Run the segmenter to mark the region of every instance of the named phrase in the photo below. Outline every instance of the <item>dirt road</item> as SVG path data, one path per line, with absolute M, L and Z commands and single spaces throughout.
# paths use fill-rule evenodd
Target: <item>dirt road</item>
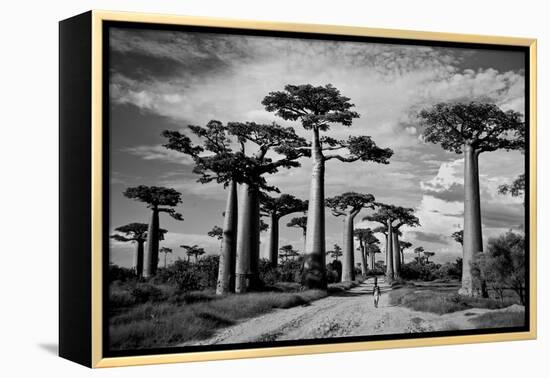
M 378 308 L 374 307 L 372 292 L 374 279 L 370 278 L 359 286 L 341 294 L 333 295 L 314 302 L 309 305 L 277 310 L 261 316 L 246 320 L 238 324 L 221 330 L 208 340 L 190 341 L 182 345 L 203 345 L 288 340 L 351 336 L 412 333 L 476 328 L 468 319 L 492 310 L 482 309 L 471 309 L 441 316 L 429 313 L 413 311 L 402 307 L 392 306 L 388 304 L 388 293 L 391 289 L 383 279 L 378 279 L 382 294 Z

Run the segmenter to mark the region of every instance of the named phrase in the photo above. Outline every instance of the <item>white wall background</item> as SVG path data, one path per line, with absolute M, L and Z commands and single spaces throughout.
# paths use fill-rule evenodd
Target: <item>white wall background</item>
M 48 375 L 65 377 L 95 376 L 108 377 L 130 375 L 134 377 L 207 377 L 216 375 L 247 377 L 341 376 L 436 377 L 492 376 L 496 377 L 541 376 L 547 368 L 550 349 L 547 304 L 549 280 L 546 274 L 549 218 L 546 192 L 549 176 L 544 165 L 550 154 L 545 144 L 550 142 L 546 125 L 550 112 L 543 106 L 549 102 L 550 29 L 544 1 L 519 0 L 395 1 L 362 1 L 340 0 L 325 1 L 275 0 L 270 2 L 247 0 L 158 0 L 50 1 L 3 1 L 1 29 L 0 88 L 0 162 L 1 166 L 0 251 L 0 374 L 5 377 Z M 449 32 L 535 37 L 539 39 L 539 249 L 539 341 L 378 351 L 219 362 L 140 367 L 91 371 L 56 357 L 57 331 L 57 147 L 57 91 L 58 21 L 91 8 L 309 23 L 320 23 Z

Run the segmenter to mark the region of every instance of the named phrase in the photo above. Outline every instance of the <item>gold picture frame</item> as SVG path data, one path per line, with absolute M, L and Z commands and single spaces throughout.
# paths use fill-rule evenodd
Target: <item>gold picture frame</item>
M 537 334 L 536 257 L 537 154 L 536 118 L 537 110 L 536 64 L 537 44 L 536 39 L 384 29 L 362 27 L 234 20 L 214 18 L 102 11 L 96 10 L 84 14 L 89 27 L 91 56 L 90 135 L 91 166 L 89 171 L 91 187 L 90 259 L 87 265 L 77 269 L 88 269 L 91 279 L 89 296 L 83 295 L 90 303 L 91 312 L 89 318 L 90 344 L 89 359 L 71 358 L 71 352 L 63 353 L 64 347 L 60 345 L 61 355 L 94 368 L 229 359 L 336 352 L 459 344 L 536 339 Z M 103 24 L 110 21 L 170 25 L 182 25 L 281 32 L 292 32 L 382 38 L 394 38 L 406 40 L 451 42 L 526 47 L 529 52 L 529 142 L 529 235 L 529 330 L 525 332 L 495 333 L 438 337 L 318 344 L 294 346 L 279 346 L 250 349 L 224 350 L 115 357 L 104 357 L 102 349 L 104 333 L 103 312 L 102 307 L 104 291 L 103 282 L 103 227 L 104 155 L 102 118 L 105 101 L 103 97 Z M 72 338 L 67 332 L 75 332 L 75 328 L 66 331 L 64 338 Z M 61 303 L 62 313 L 70 306 Z M 61 321 L 75 315 L 67 314 Z M 65 285 L 61 279 L 61 291 Z

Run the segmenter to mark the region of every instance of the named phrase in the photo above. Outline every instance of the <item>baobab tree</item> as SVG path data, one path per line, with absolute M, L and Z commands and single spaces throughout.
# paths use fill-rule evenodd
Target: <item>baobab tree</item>
M 283 127 L 276 124 L 259 124 L 252 122 L 230 122 L 227 126 L 229 134 L 234 135 L 239 143 L 241 149 L 240 154 L 248 157 L 251 163 L 245 171 L 245 179 L 241 186 L 240 195 L 237 246 L 236 280 L 235 289 L 237 293 L 247 292 L 259 286 L 258 265 L 260 253 L 260 189 L 278 192 L 278 188 L 266 185 L 265 175 L 275 173 L 283 168 L 291 168 L 300 166 L 298 159 L 304 156 L 309 156 L 310 151 L 301 147 L 307 147 L 307 142 L 296 134 L 292 127 Z M 280 158 L 275 161 L 267 155 L 273 150 Z M 253 152 L 247 156 L 247 145 L 252 145 Z
M 429 264 L 429 258 L 435 255 L 435 252 L 432 252 L 426 251 L 425 250 L 424 255 L 426 258 L 426 264 Z
M 521 174 L 510 184 L 503 184 L 498 187 L 498 193 L 504 195 L 509 194 L 515 197 L 523 196 L 525 192 L 525 174 Z
M 344 242 L 342 262 L 342 282 L 347 281 L 353 281 L 355 278 L 354 263 L 354 220 L 361 210 L 367 208 L 373 209 L 375 197 L 371 194 L 364 194 L 353 192 L 348 192 L 325 200 L 326 205 L 331 211 L 334 216 L 344 216 L 344 223 L 343 238 Z
M 207 235 L 220 241 L 220 251 L 222 251 L 223 245 L 223 229 L 220 227 L 216 225 L 207 233 Z
M 296 160 L 310 152 L 298 149 L 307 145 L 305 139 L 297 136 L 293 128 L 280 126 L 276 124 L 266 124 L 232 122 L 225 125 L 218 121 L 210 121 L 205 127 L 189 126 L 190 130 L 204 141 L 202 146 L 194 146 L 186 135 L 173 131 L 166 131 L 162 134 L 170 140 L 165 147 L 185 153 L 193 157 L 196 165 L 194 171 L 202 175 L 199 181 L 203 183 L 215 180 L 229 187 L 224 222 L 224 245 L 221 256 L 217 293 L 221 294 L 232 291 L 245 293 L 258 284 L 258 262 L 259 258 L 260 230 L 259 196 L 260 190 L 271 191 L 279 191 L 274 187 L 268 185 L 264 175 L 276 173 L 279 169 L 296 167 L 300 165 Z M 274 152 L 282 158 L 275 160 L 267 156 L 269 152 Z M 240 200 L 237 208 L 237 184 L 241 184 L 240 193 Z M 235 152 L 231 147 L 232 141 L 239 146 Z M 252 146 L 256 150 L 249 155 L 247 149 Z M 213 153 L 204 157 L 203 151 Z
M 338 258 L 342 256 L 343 255 L 342 250 L 342 249 L 338 244 L 334 244 L 333 249 L 326 252 L 326 254 L 331 256 L 334 260 L 338 261 Z
M 382 228 L 375 229 L 376 232 L 380 232 L 384 234 L 386 238 L 386 277 L 389 283 L 395 278 L 394 250 L 393 246 L 394 242 L 394 235 L 393 237 L 394 229 L 393 222 L 397 220 L 400 213 L 397 206 L 379 203 L 376 203 L 377 207 L 377 212 L 363 218 L 363 221 L 375 222 L 381 224 Z M 399 253 L 396 259 L 400 259 Z
M 428 109 L 422 110 L 419 114 L 421 124 L 424 128 L 424 141 L 439 144 L 446 150 L 464 155 L 464 226 L 462 284 L 459 293 L 464 295 L 473 296 L 476 292 L 473 287 L 473 280 L 471 266 L 476 254 L 483 252 L 482 229 L 480 201 L 478 158 L 481 153 L 502 149 L 507 150 L 519 150 L 524 149 L 525 141 L 525 126 L 520 113 L 511 110 L 503 111 L 495 104 L 475 102 L 468 103 L 439 103 Z
M 400 246 L 400 242 L 399 237 L 401 234 L 400 228 L 404 226 L 412 227 L 416 227 L 420 225 L 419 220 L 414 214 L 414 209 L 398 206 L 393 209 L 395 216 L 395 222 L 397 222 L 393 225 L 392 236 L 393 238 L 392 243 L 393 253 L 394 275 L 396 279 L 400 278 L 401 266 L 403 258 L 402 252 Z
M 298 251 L 294 249 L 292 245 L 288 244 L 290 245 L 285 245 L 280 248 L 280 252 L 279 256 L 281 260 L 281 262 L 286 262 L 290 260 L 294 260 L 295 257 L 299 255 Z
M 417 261 L 420 265 L 422 263 L 422 259 L 421 255 L 424 254 L 425 251 L 423 247 L 421 246 L 418 247 L 414 249 L 414 253 L 418 254 L 417 255 Z
M 208 121 L 207 126 L 188 125 L 189 130 L 202 141 L 202 145 L 198 146 L 193 144 L 188 136 L 178 131 L 165 131 L 161 134 L 168 140 L 164 147 L 191 156 L 195 164 L 193 172 L 201 176 L 197 181 L 204 184 L 214 181 L 222 185 L 227 191 L 227 197 L 224 215 L 223 232 L 216 292 L 218 296 L 235 291 L 235 276 L 236 254 L 238 209 L 237 196 L 237 185 L 245 180 L 245 169 L 251 163 L 246 157 L 231 149 L 232 140 L 227 131 L 227 127 L 217 120 Z
M 378 244 L 379 240 L 374 236 L 374 232 L 369 228 L 354 229 L 354 236 L 358 239 L 359 243 L 359 249 L 361 253 L 362 265 L 362 275 L 367 276 L 369 264 L 371 269 L 375 268 L 374 267 L 374 256 L 371 252 L 373 244 Z
M 329 130 L 331 126 L 339 125 L 348 127 L 352 125 L 353 119 L 358 118 L 359 114 L 351 109 L 355 106 L 348 97 L 342 96 L 338 89 L 329 84 L 324 86 L 314 86 L 310 84 L 303 85 L 286 85 L 283 91 L 270 92 L 262 101 L 267 111 L 273 112 L 284 120 L 299 121 L 304 129 L 311 131 L 310 155 L 312 160 L 312 173 L 308 209 L 308 216 L 303 281 L 306 287 L 325 289 L 327 284 L 325 261 L 325 237 L 324 188 L 325 162 L 334 159 L 347 163 L 357 161 L 369 161 L 386 164 L 393 153 L 392 150 L 379 148 L 369 136 L 351 136 L 346 140 L 339 140 L 329 137 L 322 137 L 320 134 Z M 347 154 L 333 153 L 325 155 L 326 151 L 339 151 L 347 151 Z
M 164 267 L 166 270 L 167 264 L 167 254 L 172 253 L 172 249 L 167 247 L 161 247 L 159 251 L 160 253 L 164 253 Z
M 205 252 L 204 248 L 200 247 L 196 244 L 191 246 L 187 245 L 180 245 L 180 247 L 184 249 L 188 257 L 188 261 L 189 261 L 189 257 L 193 256 L 196 264 L 198 261 L 199 256 L 201 256 L 205 254 Z
M 376 267 L 375 262 L 376 264 L 376 254 L 380 254 L 381 252 L 380 248 L 378 243 L 373 243 L 368 247 L 369 251 L 370 261 L 371 270 L 374 270 Z
M 307 201 L 303 201 L 289 194 L 283 194 L 278 197 L 272 197 L 266 194 L 262 193 L 260 200 L 260 210 L 261 214 L 270 218 L 271 219 L 268 240 L 268 251 L 270 264 L 273 266 L 277 266 L 278 261 L 279 243 L 279 221 L 281 217 L 297 212 L 305 211 L 307 208 Z
M 405 258 L 404 251 L 412 247 L 412 243 L 411 243 L 407 241 L 399 241 L 399 245 L 401 253 L 401 265 L 404 265 L 405 263 Z
M 136 244 L 136 248 L 133 263 L 133 268 L 137 277 L 141 278 L 143 276 L 144 256 L 144 245 L 147 239 L 147 235 L 148 225 L 144 223 L 132 223 L 115 228 L 116 233 L 109 236 L 114 240 L 122 242 L 131 242 Z M 167 230 L 159 228 L 159 240 L 163 240 Z
M 151 212 L 152 211 L 147 233 L 147 249 L 144 258 L 144 267 L 143 276 L 147 278 L 155 275 L 158 267 L 159 249 L 159 213 L 166 213 L 174 219 L 182 222 L 184 217 L 173 208 L 182 203 L 181 193 L 171 188 L 141 185 L 136 187 L 127 188 L 123 194 L 125 197 L 146 203 Z
M 453 232 L 451 235 L 452 238 L 458 243 L 462 246 L 463 244 L 463 230 L 458 230 L 460 231 Z
M 303 216 L 299 217 L 295 217 L 290 220 L 287 224 L 287 227 L 299 228 L 302 230 L 302 234 L 304 245 L 304 254 L 305 252 L 306 237 L 307 225 L 307 216 Z
M 382 218 L 380 218 L 378 222 L 378 223 L 382 223 L 382 225 L 377 227 L 373 228 L 373 234 L 381 233 L 384 237 L 385 243 L 385 255 L 386 271 L 388 268 L 388 259 L 389 261 L 388 252 L 388 247 L 389 249 L 388 240 L 388 234 L 387 229 L 388 231 L 387 225 L 384 223 Z M 366 217 L 362 219 L 365 221 Z M 393 262 L 392 264 L 392 270 L 393 268 Z

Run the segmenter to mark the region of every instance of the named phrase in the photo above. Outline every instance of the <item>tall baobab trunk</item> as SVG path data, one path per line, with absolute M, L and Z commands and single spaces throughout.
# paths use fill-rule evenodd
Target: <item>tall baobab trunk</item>
M 388 220 L 388 228 L 386 240 L 387 240 L 386 247 L 386 254 L 387 258 L 386 263 L 386 275 L 388 282 L 392 281 L 394 277 L 393 258 L 393 234 L 392 229 L 391 220 Z
M 392 234 L 393 240 L 392 238 L 393 260 L 394 279 L 398 279 L 400 278 L 401 264 L 401 257 L 400 248 L 397 230 L 393 230 Z
M 348 214 L 347 214 L 344 220 L 344 237 L 342 263 L 342 275 L 341 282 L 349 281 L 353 281 L 355 279 L 354 258 L 354 219 L 358 212 L 354 211 Z
M 236 293 L 243 293 L 254 289 L 258 283 L 259 237 L 259 205 L 258 188 L 247 184 L 242 184 L 240 191 L 238 218 L 236 275 L 235 290 Z
M 360 244 L 361 262 L 361 272 L 363 277 L 366 277 L 368 269 L 366 251 L 366 247 L 363 242 L 363 241 L 359 240 Z
M 137 240 L 136 243 L 136 249 L 134 259 L 134 266 L 135 272 L 137 277 L 140 278 L 143 276 L 144 256 L 144 241 L 142 240 Z
M 479 182 L 478 159 L 478 154 L 472 146 L 465 144 L 464 149 L 465 162 L 464 165 L 464 187 L 465 191 L 464 210 L 463 256 L 463 262 L 462 285 L 459 294 L 471 296 L 474 294 L 471 265 L 476 254 L 481 253 L 483 249 L 480 204 Z
M 156 274 L 158 264 L 159 244 L 159 212 L 157 207 L 153 207 L 147 235 L 147 250 L 144 259 L 144 269 L 143 276 L 146 278 L 153 276 Z
M 279 234 L 279 219 L 277 215 L 273 213 L 271 216 L 271 226 L 269 231 L 268 240 L 268 245 L 267 247 L 270 264 L 272 267 L 276 267 L 278 264 L 278 252 L 279 246 L 278 248 Z
M 313 128 L 312 151 L 312 157 L 313 162 L 308 211 L 304 268 L 302 280 L 304 285 L 308 288 L 326 289 L 327 285 L 325 261 L 325 220 L 324 187 L 325 159 L 322 153 L 319 138 L 319 129 Z
M 370 258 L 371 262 L 370 267 L 371 265 L 371 270 L 374 270 L 375 268 L 375 258 L 376 254 L 374 251 L 370 253 Z
M 237 202 L 237 184 L 232 180 L 228 187 L 228 194 L 224 219 L 222 245 L 220 257 L 218 277 L 216 290 L 216 294 L 220 295 L 233 292 L 235 291 L 235 273 L 236 255 L 237 233 L 237 219 L 238 215 Z

